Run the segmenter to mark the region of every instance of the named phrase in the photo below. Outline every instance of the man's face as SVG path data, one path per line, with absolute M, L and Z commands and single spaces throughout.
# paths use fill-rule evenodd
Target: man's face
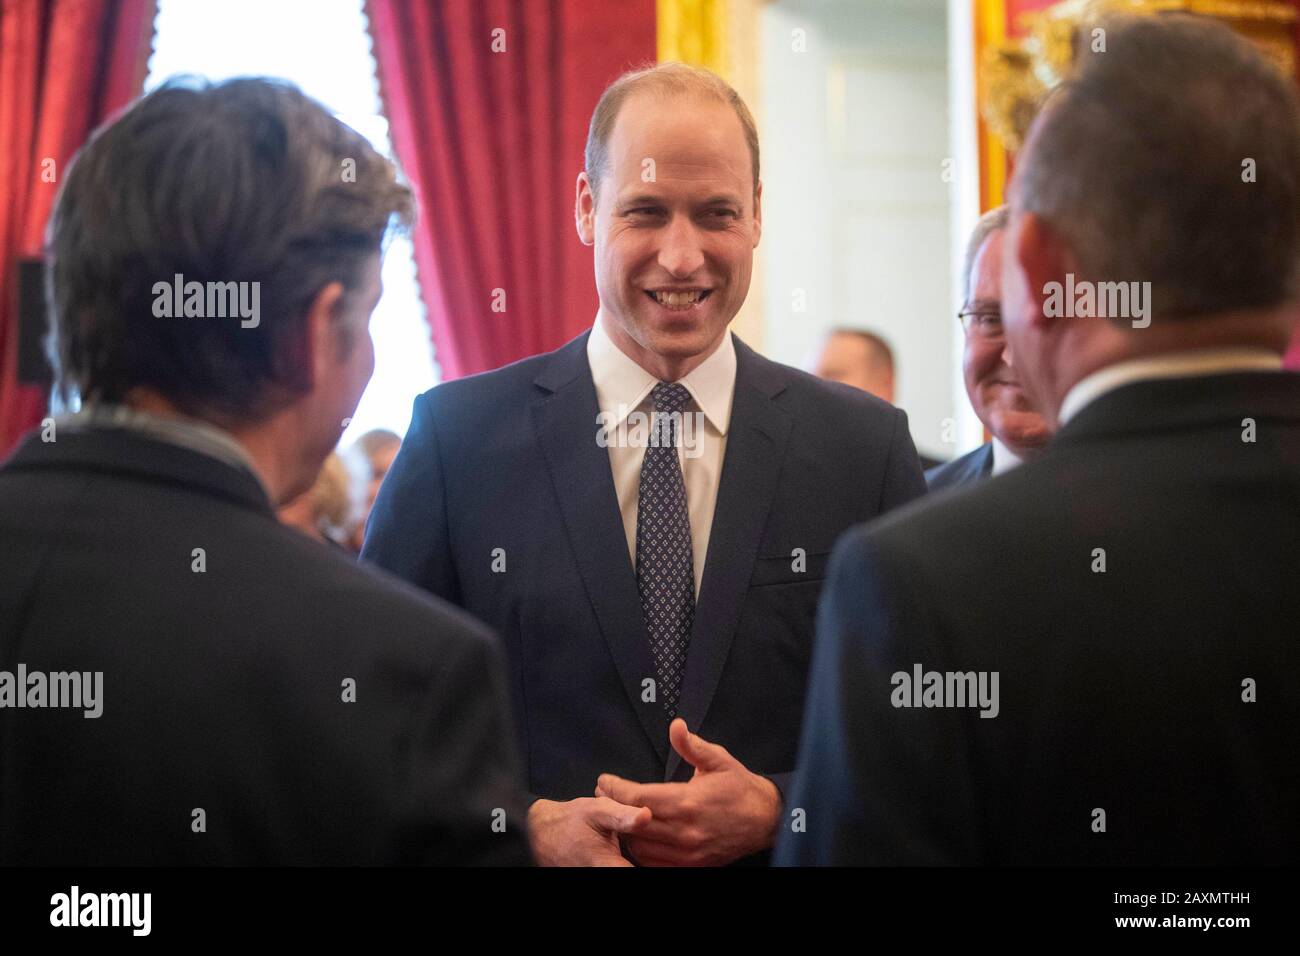
M 348 419 L 353 415 L 374 370 L 374 349 L 369 330 L 369 321 L 382 293 L 381 256 L 377 253 L 367 261 L 361 272 L 360 286 L 344 294 L 338 303 L 324 347 L 324 351 L 316 367 L 321 370 L 313 390 L 312 430 L 318 435 L 312 450 L 320 456 L 315 462 L 315 470 L 319 470 L 320 463 L 335 447 Z
M 814 374 L 823 379 L 844 383 L 868 392 L 889 402 L 893 402 L 893 379 L 887 365 L 879 360 L 872 345 L 861 336 L 841 333 L 833 333 L 827 337 L 813 367 Z
M 624 101 L 608 144 L 608 167 L 597 184 L 594 204 L 584 175 L 580 177 L 577 210 L 579 232 L 584 242 L 593 243 L 597 287 L 611 336 L 621 348 L 646 368 L 675 363 L 710 353 L 745 300 L 750 282 L 753 250 L 759 242 L 761 214 L 753 182 L 751 160 L 739 119 L 730 105 L 689 96 L 667 100 L 641 93 Z
M 1002 320 L 1003 301 L 1002 268 L 1004 231 L 996 230 L 985 239 L 974 259 L 965 310 L 976 314 L 967 329 L 963 359 L 963 372 L 968 395 L 977 415 L 990 432 L 1014 451 L 1043 444 L 1049 435 L 1046 423 L 1030 401 L 1011 362 Z
M 361 285 L 344 298 L 340 308 L 339 325 L 346 328 L 351 341 L 350 351 L 345 349 L 340 356 L 339 389 L 346 411 L 345 417 L 351 416 L 372 376 L 374 368 L 374 349 L 369 327 L 370 318 L 382 294 L 381 268 L 382 258 L 376 253 L 366 264 L 362 272 Z

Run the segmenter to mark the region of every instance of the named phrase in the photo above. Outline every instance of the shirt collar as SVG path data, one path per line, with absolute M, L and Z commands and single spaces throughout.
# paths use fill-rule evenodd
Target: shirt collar
M 250 473 L 267 493 L 266 488 L 252 458 L 243 446 L 223 430 L 198 419 L 160 416 L 124 405 L 103 403 L 91 403 L 82 407 L 78 412 L 57 417 L 54 427 L 74 430 L 84 428 L 119 428 L 146 435 L 155 439 L 203 454 Z
M 1081 379 L 1067 393 L 1058 412 L 1058 427 L 1064 425 L 1083 408 L 1104 394 L 1125 385 L 1144 380 L 1209 375 L 1227 372 L 1282 369 L 1282 356 L 1264 349 L 1242 347 L 1238 348 L 1207 349 L 1126 360 L 1105 367 Z
M 1021 464 L 1024 460 L 1015 453 L 995 436 L 992 439 L 992 453 L 993 459 L 991 475 L 999 475 Z
M 603 315 L 598 313 L 587 343 L 587 354 L 601 412 L 608 416 L 614 426 L 621 424 L 628 414 L 645 401 L 658 380 L 619 348 L 605 331 Z M 713 427 L 723 436 L 727 433 L 734 392 L 737 362 L 732 336 L 727 332 L 712 354 L 680 381 Z

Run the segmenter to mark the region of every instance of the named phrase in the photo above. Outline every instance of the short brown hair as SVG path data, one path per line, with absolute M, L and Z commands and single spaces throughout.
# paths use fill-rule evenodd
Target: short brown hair
M 624 73 L 606 88 L 596 106 L 591 119 L 585 150 L 585 169 L 594 195 L 599 180 L 608 170 L 607 146 L 622 105 L 633 94 L 642 92 L 651 93 L 665 99 L 686 96 L 710 98 L 731 106 L 739 119 L 750 154 L 754 189 L 758 188 L 760 169 L 760 154 L 757 128 L 752 115 L 740 95 L 720 77 L 708 70 L 677 62 L 664 62 Z
M 1183 14 L 1114 17 L 1101 21 L 1106 51 L 1091 52 L 1088 30 L 1082 30 L 1077 73 L 1054 92 L 1033 127 L 1019 162 L 1012 191 L 1012 207 L 1042 216 L 1069 242 L 1086 280 L 1150 281 L 1153 317 L 1181 317 L 1279 306 L 1296 296 L 1300 255 L 1300 107 L 1294 85 L 1248 41 L 1215 20 Z
M 409 225 L 414 213 L 411 189 L 399 181 L 396 169 L 361 136 L 287 82 L 244 77 L 216 84 L 190 79 L 173 80 L 143 98 L 92 136 L 68 169 L 46 234 L 52 346 L 61 391 L 88 401 L 121 402 L 132 388 L 146 385 L 187 413 L 225 425 L 264 419 L 308 388 L 303 350 L 307 309 L 323 287 L 338 280 L 348 296 L 359 288 L 363 265 L 378 252 L 394 219 Z M 154 283 L 171 282 L 178 273 L 188 282 L 258 282 L 261 318 L 254 328 L 223 319 L 156 318 L 153 311 Z

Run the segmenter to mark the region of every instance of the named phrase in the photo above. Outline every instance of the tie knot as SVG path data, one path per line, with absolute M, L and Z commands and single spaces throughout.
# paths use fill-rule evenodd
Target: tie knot
M 681 411 L 690 398 L 690 394 L 684 385 L 677 383 L 665 383 L 661 382 L 652 389 L 652 395 L 655 411 L 667 414 Z

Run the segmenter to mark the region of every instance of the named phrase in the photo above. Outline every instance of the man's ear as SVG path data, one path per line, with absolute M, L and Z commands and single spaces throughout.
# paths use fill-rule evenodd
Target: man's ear
M 762 211 L 761 207 L 762 189 L 762 183 L 760 179 L 756 186 L 754 197 L 754 230 L 753 247 L 757 248 L 761 239 L 762 223 Z
M 303 357 L 304 364 L 311 372 L 309 387 L 314 387 L 319 382 L 329 382 L 340 359 L 340 345 L 335 314 L 345 290 L 340 282 L 334 281 L 321 288 L 309 306 L 306 325 L 305 347 L 308 351 Z
M 584 245 L 593 245 L 595 240 L 595 227 L 596 203 L 592 186 L 587 174 L 584 170 L 577 177 L 575 205 L 575 216 L 577 231 L 580 239 Z
M 1012 257 L 1025 281 L 1027 295 L 1034 306 L 1031 320 L 1034 325 L 1044 327 L 1063 315 L 1062 307 L 1067 274 L 1074 272 L 1075 257 L 1063 237 L 1051 224 L 1034 213 L 1027 212 L 1022 215 L 1019 229 L 1014 238 L 1013 248 L 1004 249 L 1004 254 Z

